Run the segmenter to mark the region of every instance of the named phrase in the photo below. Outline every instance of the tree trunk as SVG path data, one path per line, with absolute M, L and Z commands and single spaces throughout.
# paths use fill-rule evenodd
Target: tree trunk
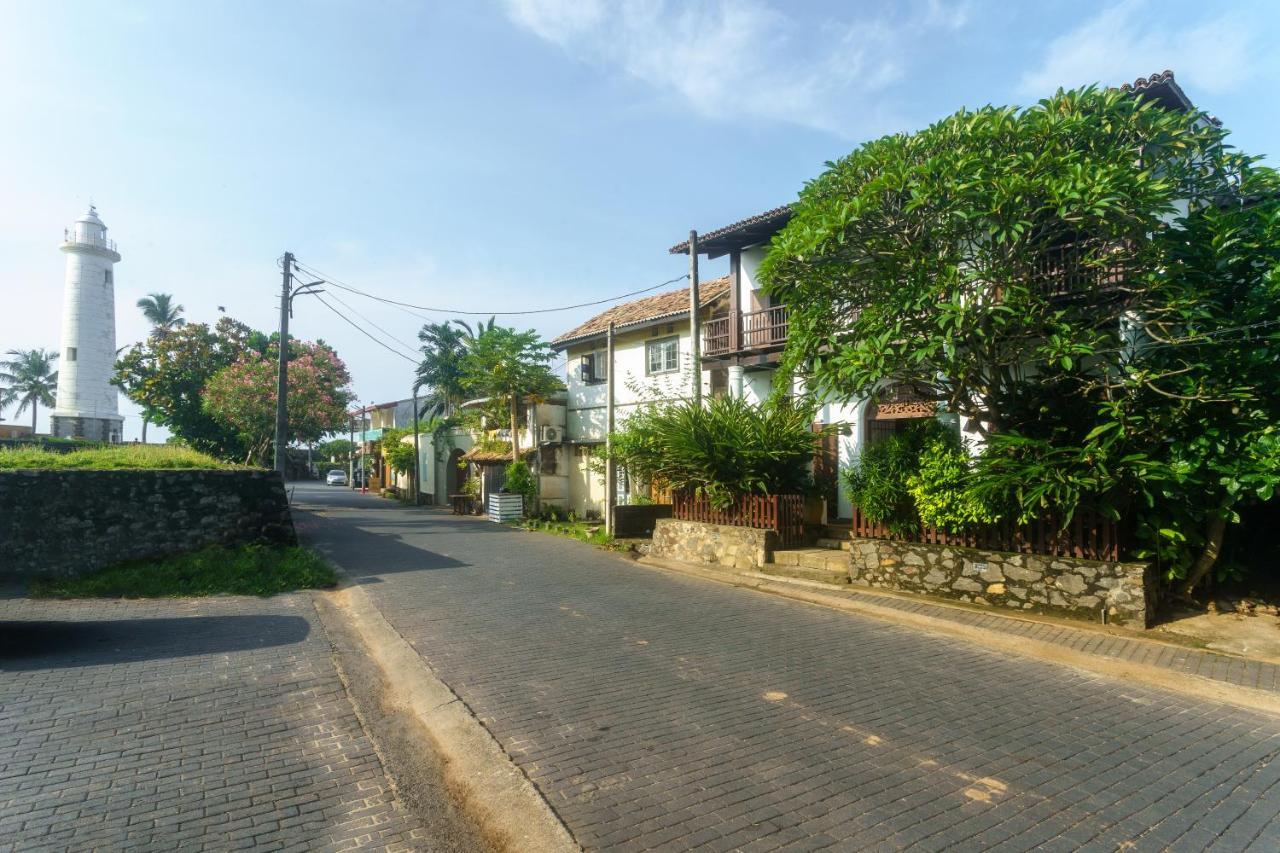
M 1227 508 L 1225 504 L 1216 511 L 1210 514 L 1206 522 L 1205 538 L 1206 542 L 1203 550 L 1190 570 L 1181 590 L 1183 596 L 1189 597 L 1194 589 L 1213 568 L 1219 556 L 1225 533 L 1227 522 Z
M 38 402 L 33 400 L 32 405 L 32 437 L 35 438 L 37 424 Z
M 511 403 L 511 433 L 512 461 L 515 462 L 519 461 L 520 456 L 518 430 L 518 417 L 519 395 L 513 393 Z
M 145 414 L 142 418 L 141 441 L 142 444 L 146 444 L 147 438 L 147 432 L 148 420 Z

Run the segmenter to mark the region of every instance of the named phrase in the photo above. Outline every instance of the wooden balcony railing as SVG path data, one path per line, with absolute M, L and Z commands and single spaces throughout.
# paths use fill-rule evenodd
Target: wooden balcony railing
M 1110 247 L 1087 242 L 1079 242 L 1059 246 L 1045 251 L 1037 260 L 1030 271 L 1029 278 L 1044 295 L 1053 298 L 1079 296 L 1107 292 L 1123 284 L 1129 270 L 1124 258 Z
M 743 313 L 737 319 L 733 315 L 711 319 L 702 324 L 702 351 L 705 356 L 723 355 L 734 351 L 731 322 L 740 321 L 738 351 L 779 348 L 785 345 L 789 327 L 789 309 L 785 306 L 776 306 L 765 310 Z

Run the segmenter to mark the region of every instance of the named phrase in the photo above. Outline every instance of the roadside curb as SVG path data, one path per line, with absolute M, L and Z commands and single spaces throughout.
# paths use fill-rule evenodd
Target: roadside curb
M 546 800 L 460 699 L 428 666 L 419 653 L 391 626 L 363 588 L 349 584 L 336 590 L 320 593 L 344 615 L 384 677 L 386 703 L 412 713 L 429 732 L 444 763 L 444 775 L 456 788 L 473 817 L 503 848 L 538 853 L 582 850 Z
M 778 578 L 760 573 L 711 569 L 685 563 L 646 556 L 632 562 L 650 569 L 673 572 L 728 585 L 751 589 L 780 597 L 867 616 L 965 640 L 984 648 L 1062 664 L 1093 673 L 1249 709 L 1280 715 L 1280 694 L 1227 683 L 1196 675 L 1109 658 L 1022 636 L 1010 635 L 936 617 L 882 606 L 873 602 L 824 590 L 816 582 Z M 1135 638 L 1134 642 L 1153 642 Z

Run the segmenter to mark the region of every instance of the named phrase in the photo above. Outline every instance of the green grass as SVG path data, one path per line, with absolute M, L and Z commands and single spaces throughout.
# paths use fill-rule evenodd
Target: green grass
M 30 469 L 45 470 L 129 470 L 152 469 L 229 469 L 239 467 L 186 447 L 163 445 L 118 445 L 109 447 L 97 447 L 61 453 L 36 447 L 9 449 L 0 449 L 0 470 Z
M 32 581 L 30 595 L 39 598 L 148 598 L 205 596 L 222 594 L 267 596 L 300 589 L 332 587 L 337 583 L 334 570 L 320 555 L 304 547 L 272 547 L 251 545 L 235 547 L 215 546 L 198 551 L 157 560 L 129 562 L 75 578 L 49 578 Z
M 575 539 L 609 550 L 626 550 L 625 546 L 619 545 L 606 533 L 602 522 L 570 521 L 550 521 L 535 519 L 527 519 L 515 525 L 527 530 L 548 533 Z

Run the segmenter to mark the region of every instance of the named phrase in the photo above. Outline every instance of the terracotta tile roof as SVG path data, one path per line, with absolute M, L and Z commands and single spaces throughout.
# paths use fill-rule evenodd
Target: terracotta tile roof
M 698 240 L 700 247 L 717 239 L 742 231 L 746 231 L 755 226 L 769 224 L 776 224 L 779 229 L 790 217 L 792 213 L 792 205 L 783 205 L 729 225 L 698 235 Z M 669 254 L 688 254 L 688 240 L 672 246 L 669 250 Z
M 682 288 L 616 305 L 593 317 L 577 327 L 560 335 L 552 341 L 552 346 L 560 350 L 569 343 L 605 333 L 611 320 L 618 330 L 643 323 L 688 313 L 689 307 L 689 288 Z M 728 292 L 729 276 L 701 282 L 699 287 L 700 307 L 705 307 Z

